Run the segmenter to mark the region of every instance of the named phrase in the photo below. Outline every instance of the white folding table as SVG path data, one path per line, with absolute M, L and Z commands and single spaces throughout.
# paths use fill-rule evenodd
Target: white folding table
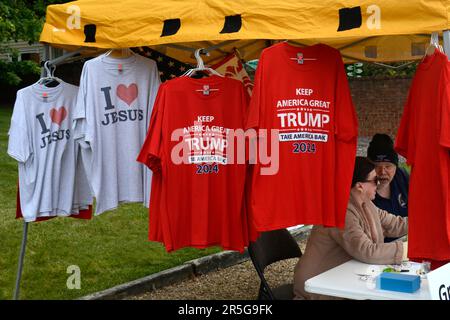
M 347 262 L 305 281 L 305 291 L 312 293 L 344 298 L 361 300 L 365 299 L 388 300 L 430 300 L 431 298 L 428 287 L 428 283 L 427 279 L 421 279 L 421 286 L 419 290 L 414 293 L 406 293 L 369 288 L 366 281 L 361 280 L 361 275 L 358 274 L 360 270 L 365 270 L 372 265 L 353 260 Z

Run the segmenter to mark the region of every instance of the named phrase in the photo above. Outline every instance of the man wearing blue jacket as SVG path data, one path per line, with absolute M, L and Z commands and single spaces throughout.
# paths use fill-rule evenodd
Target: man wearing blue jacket
M 378 182 L 376 197 L 373 201 L 377 207 L 398 216 L 407 217 L 408 213 L 408 198 L 409 176 L 407 172 L 403 169 L 398 167 L 398 154 L 394 151 L 393 140 L 386 134 L 381 134 L 377 133 L 373 137 L 367 150 L 367 156 L 375 165 L 375 169 L 377 174 Z M 385 238 L 385 242 L 392 242 L 395 238 Z

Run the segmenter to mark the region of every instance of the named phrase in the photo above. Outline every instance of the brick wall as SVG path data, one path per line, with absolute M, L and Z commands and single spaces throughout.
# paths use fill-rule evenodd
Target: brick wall
M 350 80 L 349 83 L 352 97 L 358 117 L 359 131 L 359 137 L 370 137 L 376 133 L 386 133 L 395 138 L 405 102 L 409 91 L 411 81 L 410 77 L 397 79 L 366 79 Z M 82 62 L 72 63 L 73 64 L 59 66 L 54 74 L 67 82 L 78 85 L 82 67 Z M 20 88 L 10 88 L 10 90 L 3 91 L 4 93 L 0 98 L 0 105 L 13 105 L 16 91 Z M 38 79 L 33 79 L 30 83 L 24 82 L 21 87 L 34 83 Z
M 350 80 L 349 83 L 353 101 L 358 116 L 359 128 L 359 137 L 370 137 L 376 133 L 386 133 L 395 138 L 411 83 L 411 78 L 398 78 L 396 79 L 366 79 Z

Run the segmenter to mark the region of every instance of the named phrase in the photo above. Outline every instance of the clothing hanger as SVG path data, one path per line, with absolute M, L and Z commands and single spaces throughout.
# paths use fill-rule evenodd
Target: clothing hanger
M 41 85 L 48 87 L 55 87 L 62 83 L 63 81 L 57 77 L 53 76 L 56 69 L 56 65 L 51 65 L 53 66 L 49 67 L 49 61 L 44 62 L 44 68 L 46 75 L 46 76 L 39 79 L 36 83 L 36 84 Z
M 439 40 L 439 34 L 436 32 L 432 33 L 432 35 L 433 41 L 436 47 L 437 48 L 438 48 L 440 52 L 444 53 L 444 50 L 442 45 L 440 45 Z
M 203 61 L 200 55 L 201 52 L 203 52 L 207 55 L 209 55 L 209 54 L 205 49 L 201 48 L 195 51 L 194 55 L 197 61 L 197 67 L 188 70 L 181 76 L 185 76 L 189 77 L 195 74 L 196 72 L 201 71 L 206 71 L 218 76 L 223 77 L 223 75 L 222 75 L 215 70 L 211 68 L 205 66 Z
M 316 60 L 318 59 L 316 58 L 305 58 L 302 52 L 298 52 L 296 56 L 297 57 L 291 57 L 290 60 L 296 60 L 298 64 L 304 64 L 305 60 L 311 61 Z M 290 42 L 289 44 L 289 40 L 285 39 L 287 40 L 283 40 L 282 42 L 287 44 L 291 46 L 298 47 Z M 297 48 L 301 49 L 303 47 L 299 47 Z
M 107 57 L 111 55 L 112 55 L 113 58 L 121 59 L 125 59 L 135 55 L 135 53 L 129 48 L 123 48 L 117 49 L 111 49 L 104 53 L 103 56 L 103 57 Z M 122 63 L 118 63 L 117 65 L 117 70 L 120 72 L 122 72 L 124 68 Z M 116 68 L 110 68 L 115 70 Z
M 205 71 L 218 76 L 223 77 L 223 75 L 222 75 L 215 70 L 211 68 L 205 66 L 200 54 L 202 51 L 206 54 L 208 55 L 208 53 L 205 49 L 201 48 L 202 49 L 197 49 L 194 54 L 195 57 L 197 61 L 197 67 L 188 70 L 181 76 L 186 77 L 190 77 L 194 75 L 196 73 L 200 71 Z M 202 89 L 198 89 L 195 91 L 200 91 L 205 95 L 209 95 L 211 91 L 219 91 L 219 89 L 215 88 L 210 88 L 210 84 L 204 84 Z
M 430 39 L 430 43 L 428 46 L 422 59 L 422 61 L 424 60 L 426 56 L 430 56 L 434 54 L 436 49 L 437 49 L 441 52 L 443 52 L 443 48 L 439 43 L 439 36 L 437 32 L 433 32 L 431 35 Z
M 111 54 L 116 58 L 126 58 L 132 56 L 130 55 L 134 55 L 134 52 L 129 48 L 114 48 L 116 49 L 111 49 L 109 50 L 105 53 L 104 54 L 105 57 L 112 55 Z

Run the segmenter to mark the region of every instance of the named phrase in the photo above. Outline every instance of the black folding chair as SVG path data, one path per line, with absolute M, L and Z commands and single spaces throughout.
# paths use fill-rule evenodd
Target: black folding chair
M 297 243 L 288 230 L 284 229 L 274 230 L 275 231 L 262 232 L 260 236 L 255 242 L 251 242 L 248 248 L 249 255 L 260 278 L 261 282 L 258 296 L 258 300 L 291 300 L 293 297 L 293 283 L 286 284 L 273 288 L 270 287 L 264 275 L 264 271 L 266 267 L 278 261 L 293 258 L 297 258 L 301 257 L 302 253 Z

